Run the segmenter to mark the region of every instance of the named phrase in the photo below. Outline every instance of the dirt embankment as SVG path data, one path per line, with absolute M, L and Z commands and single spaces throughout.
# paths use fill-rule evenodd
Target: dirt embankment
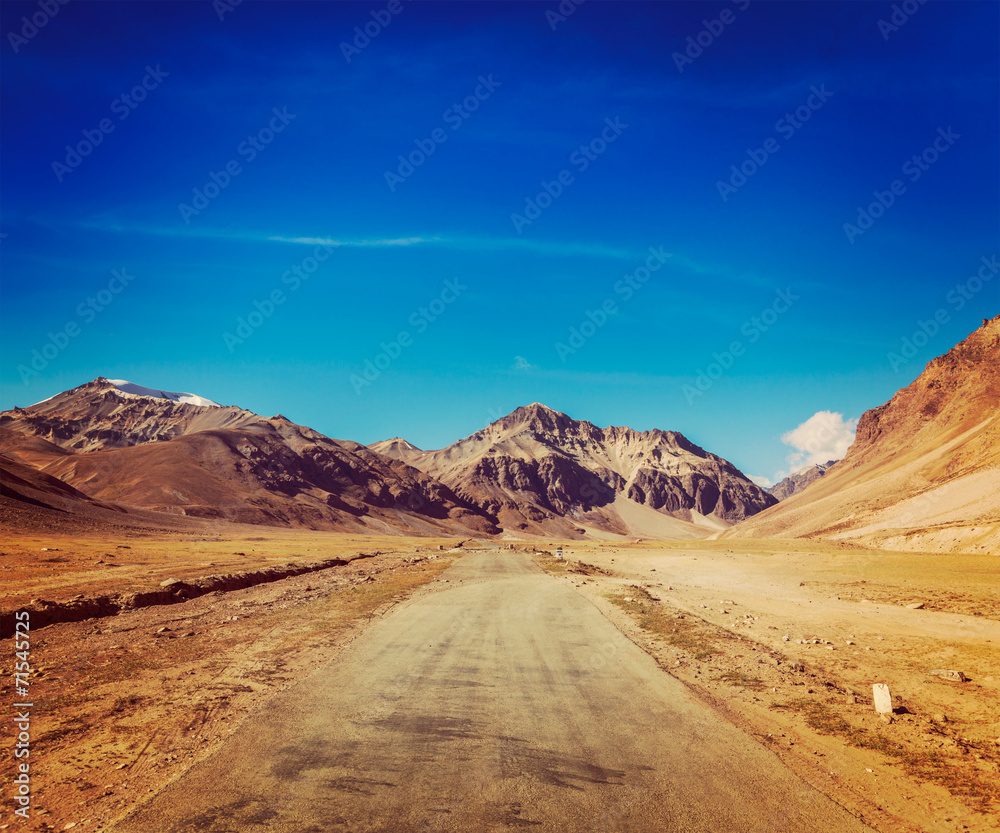
M 214 592 L 224 592 L 247 588 L 266 583 L 343 566 L 354 560 L 374 557 L 377 553 L 361 553 L 349 558 L 333 558 L 310 564 L 289 564 L 257 570 L 213 575 L 186 581 L 175 579 L 167 579 L 154 589 L 110 595 L 85 596 L 79 595 L 67 601 L 51 601 L 35 599 L 17 610 L 0 611 L 0 637 L 10 637 L 13 633 L 16 612 L 28 611 L 33 631 L 55 623 L 78 622 L 95 618 L 113 616 L 124 611 L 153 606 L 176 604 Z

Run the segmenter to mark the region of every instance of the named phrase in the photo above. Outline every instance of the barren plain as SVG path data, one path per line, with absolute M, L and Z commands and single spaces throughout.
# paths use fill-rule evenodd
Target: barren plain
M 196 765 L 220 754 L 240 725 L 251 730 L 282 693 L 351 661 L 352 642 L 399 612 L 398 605 L 448 593 L 455 585 L 443 571 L 485 553 L 503 561 L 531 556 L 542 572 L 533 580 L 566 585 L 650 656 L 722 725 L 729 723 L 865 826 L 882 831 L 983 831 L 995 829 L 1000 800 L 1000 653 L 997 557 L 881 552 L 825 543 L 793 541 L 710 541 L 675 543 L 563 543 L 564 559 L 555 558 L 557 543 L 378 537 L 219 525 L 201 535 L 124 533 L 122 538 L 6 533 L 2 544 L 3 610 L 71 608 L 109 591 L 140 600 L 179 586 L 178 598 L 105 616 L 53 623 L 32 632 L 32 703 L 33 818 L 25 824 L 5 806 L 0 824 L 35 830 L 105 830 L 142 808 Z M 532 696 L 527 723 L 557 718 L 565 688 Z M 624 688 L 601 722 L 625 730 L 633 717 L 627 704 L 638 693 Z M 541 829 L 562 830 L 557 818 L 535 817 L 527 806 L 486 826 L 497 830 L 530 819 Z M 895 709 L 891 724 L 874 713 L 870 685 L 888 683 Z M 620 820 L 592 819 L 597 829 L 647 829 Z M 517 590 L 500 583 L 496 587 L 510 610 L 518 610 Z M 928 673 L 936 669 L 960 670 L 967 681 L 956 682 Z M 667 720 L 657 740 L 669 746 L 674 730 Z M 429 829 L 452 829 L 444 812 Z M 363 814 L 364 796 L 351 795 L 351 807 Z M 445 660 L 461 669 L 463 662 L 443 648 Z M 206 830 L 233 830 L 220 819 Z M 725 755 L 713 739 L 706 753 Z M 207 576 L 221 589 L 203 592 Z M 503 628 L 520 626 L 508 613 Z

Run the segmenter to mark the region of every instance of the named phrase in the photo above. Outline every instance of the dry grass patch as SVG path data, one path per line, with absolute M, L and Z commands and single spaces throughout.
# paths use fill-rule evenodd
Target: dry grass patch
M 923 750 L 891 738 L 880 732 L 853 725 L 834 709 L 829 702 L 805 698 L 797 698 L 787 701 L 773 704 L 771 708 L 802 714 L 808 726 L 821 734 L 841 737 L 854 747 L 880 753 L 901 765 L 909 776 L 941 785 L 977 812 L 990 814 L 1000 801 L 1000 782 L 968 767 L 959 767 L 939 752 Z
M 566 558 L 560 559 L 548 552 L 536 552 L 534 555 L 534 560 L 537 565 L 547 572 L 555 574 L 563 574 L 567 572 L 570 566 L 569 562 Z
M 752 677 L 744 672 L 740 671 L 728 671 L 714 678 L 717 681 L 725 682 L 732 685 L 755 691 L 761 691 L 766 687 L 764 681 L 756 677 Z
M 641 628 L 662 638 L 667 644 L 691 654 L 697 660 L 704 660 L 722 651 L 716 643 L 720 636 L 717 629 L 692 616 L 666 611 L 645 589 L 633 585 L 625 590 L 605 594 L 605 598 L 635 618 Z

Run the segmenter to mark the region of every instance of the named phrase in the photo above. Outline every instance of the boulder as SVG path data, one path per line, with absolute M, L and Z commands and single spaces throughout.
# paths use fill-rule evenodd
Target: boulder
M 967 681 L 967 678 L 962 671 L 943 669 L 937 669 L 927 672 L 931 675 L 954 681 L 963 682 Z

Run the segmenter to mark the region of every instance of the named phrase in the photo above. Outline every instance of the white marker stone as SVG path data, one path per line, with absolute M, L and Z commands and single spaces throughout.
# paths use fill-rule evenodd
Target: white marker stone
M 873 690 L 874 704 L 876 711 L 880 714 L 891 714 L 893 710 L 891 694 L 888 685 L 884 684 L 873 684 Z

